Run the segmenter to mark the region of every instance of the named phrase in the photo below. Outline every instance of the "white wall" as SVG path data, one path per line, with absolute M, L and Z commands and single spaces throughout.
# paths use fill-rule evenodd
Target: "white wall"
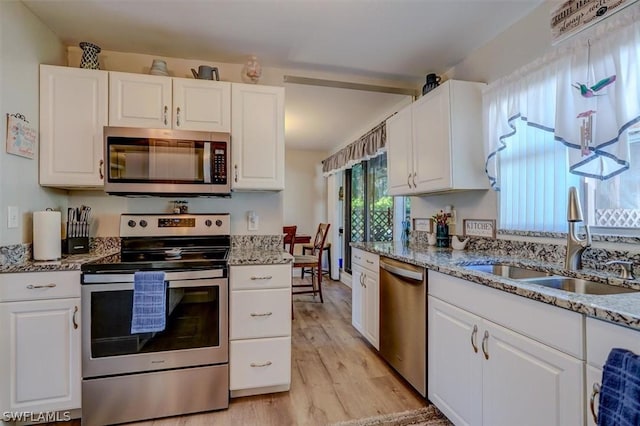
M 551 48 L 551 35 L 549 25 L 549 14 L 553 4 L 558 2 L 546 1 L 521 20 L 484 46 L 474 52 L 446 73 L 447 77 L 457 79 L 490 83 L 513 72 L 547 53 Z M 497 219 L 497 194 L 492 190 L 487 190 L 418 197 L 411 197 L 411 217 L 428 218 L 447 205 L 453 205 L 456 210 L 457 217 L 455 233 L 462 233 L 462 220 L 466 218 L 491 219 Z
M 322 161 L 329 155 L 323 151 L 309 151 L 286 149 L 285 154 L 285 163 L 286 167 L 284 201 L 284 224 L 298 226 L 297 233 L 314 236 L 319 222 L 327 222 L 327 181 L 322 175 Z
M 39 63 L 65 65 L 65 48 L 55 35 L 19 1 L 0 1 L 0 123 L 0 221 L 0 245 L 6 245 L 30 242 L 32 238 L 32 212 L 50 207 L 62 210 L 66 210 L 66 192 L 48 189 L 38 186 L 38 156 L 32 159 L 6 154 L 6 114 L 22 113 L 33 126 L 39 128 Z M 7 229 L 7 206 L 17 206 L 19 210 L 19 227 L 15 229 Z

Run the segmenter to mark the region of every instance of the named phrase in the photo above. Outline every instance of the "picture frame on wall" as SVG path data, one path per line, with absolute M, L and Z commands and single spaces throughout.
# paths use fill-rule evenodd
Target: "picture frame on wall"
M 413 230 L 416 231 L 429 232 L 433 232 L 433 220 L 430 218 L 413 218 Z

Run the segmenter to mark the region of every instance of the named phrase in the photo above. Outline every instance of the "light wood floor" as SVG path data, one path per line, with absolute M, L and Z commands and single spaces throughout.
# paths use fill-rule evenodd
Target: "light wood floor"
M 294 319 L 292 325 L 292 380 L 290 392 L 232 399 L 227 410 L 134 423 L 136 426 L 259 425 L 263 426 L 310 425 L 326 425 L 334 422 L 414 409 L 426 406 L 426 401 L 397 375 L 375 352 L 372 348 L 351 325 L 351 290 L 341 282 L 325 280 L 323 284 L 324 304 L 307 295 L 294 296 Z

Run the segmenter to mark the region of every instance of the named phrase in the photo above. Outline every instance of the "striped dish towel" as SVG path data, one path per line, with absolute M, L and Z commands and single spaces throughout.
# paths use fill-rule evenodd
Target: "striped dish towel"
M 165 272 L 159 271 L 142 271 L 134 273 L 134 289 L 131 328 L 131 333 L 143 333 L 163 331 L 166 326 L 166 297 Z

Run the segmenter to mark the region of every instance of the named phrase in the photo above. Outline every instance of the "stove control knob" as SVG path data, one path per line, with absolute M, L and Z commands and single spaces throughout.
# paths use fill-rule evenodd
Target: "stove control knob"
M 144 228 L 148 225 L 147 221 L 143 219 L 143 220 L 140 221 L 140 226 Z
M 212 221 L 208 219 L 205 221 L 205 225 L 208 227 L 211 227 L 212 223 Z
M 129 220 L 128 222 L 128 226 L 132 228 L 136 226 L 136 222 L 133 220 Z
M 219 219 L 215 221 L 216 225 L 216 226 L 221 227 L 223 222 Z

